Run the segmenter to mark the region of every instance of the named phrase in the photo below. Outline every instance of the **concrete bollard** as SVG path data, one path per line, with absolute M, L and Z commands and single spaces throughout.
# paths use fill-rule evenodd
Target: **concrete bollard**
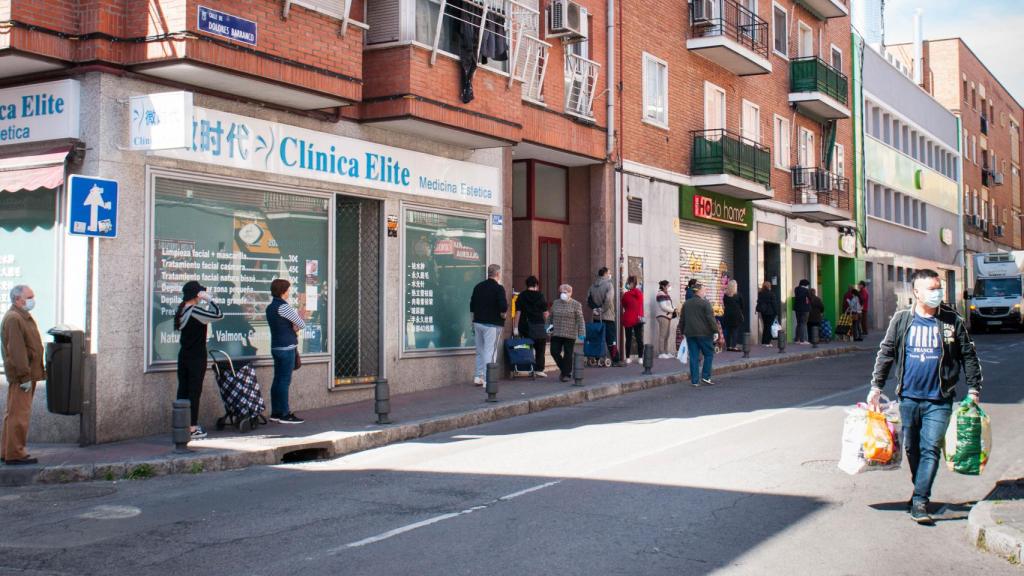
M 785 352 L 786 344 L 786 333 L 785 329 L 780 329 L 778 333 L 778 350 L 780 354 Z
M 751 341 L 752 336 L 749 332 L 745 332 L 742 339 L 742 348 L 743 358 L 749 358 L 750 355 Z
M 173 402 L 172 417 L 172 442 L 174 443 L 176 452 L 189 452 L 187 445 L 191 437 L 190 428 L 190 400 L 176 400 Z
M 575 352 L 573 360 L 573 386 L 583 386 L 584 377 L 585 355 L 579 352 Z
M 382 425 L 391 424 L 389 417 L 390 409 L 390 395 L 389 384 L 386 378 L 375 382 L 374 393 L 374 401 L 375 412 L 377 416 L 377 424 Z
M 809 327 L 809 337 L 813 348 L 817 348 L 819 344 L 820 336 L 820 327 L 816 325 Z
M 498 377 L 499 365 L 496 363 L 488 363 L 486 367 L 486 383 L 485 390 L 487 394 L 486 402 L 497 402 L 498 384 Z
M 642 363 L 643 369 L 642 375 L 648 375 L 652 374 L 652 371 L 654 359 L 654 347 L 650 344 L 645 344 L 643 351 Z

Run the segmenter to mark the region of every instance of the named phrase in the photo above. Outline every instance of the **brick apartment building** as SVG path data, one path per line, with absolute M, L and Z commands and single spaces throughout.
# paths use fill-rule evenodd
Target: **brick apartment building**
M 654 294 L 661 279 L 681 288 L 693 277 L 710 287 L 709 296 L 718 308 L 728 281 L 735 278 L 747 304 L 750 330 L 759 331 L 753 305 L 760 283 L 770 281 L 777 298 L 787 303 L 798 280 L 807 279 L 819 289 L 833 323 L 842 291 L 857 278 L 850 183 L 853 171 L 850 90 L 850 26 L 847 3 L 840 0 L 748 0 L 694 1 L 684 5 L 674 1 L 623 2 L 617 68 L 622 71 L 622 105 L 618 144 L 622 161 L 615 183 L 625 206 L 623 250 L 625 272 L 642 278 L 653 318 Z M 654 337 L 654 323 L 649 323 L 648 338 Z
M 963 166 L 963 212 L 966 229 L 966 249 L 968 253 L 991 252 L 1024 248 L 1022 225 L 1021 127 L 1024 122 L 1024 109 L 961 38 L 949 38 L 923 41 L 922 86 L 947 108 L 961 119 Z M 906 65 L 913 61 L 912 45 L 904 44 L 887 47 L 895 59 Z

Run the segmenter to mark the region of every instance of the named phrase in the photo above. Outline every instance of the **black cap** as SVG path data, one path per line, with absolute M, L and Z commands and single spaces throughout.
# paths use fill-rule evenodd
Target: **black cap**
M 186 282 L 182 289 L 183 300 L 190 300 L 196 298 L 200 292 L 207 291 L 206 287 L 201 285 L 198 281 L 192 281 Z

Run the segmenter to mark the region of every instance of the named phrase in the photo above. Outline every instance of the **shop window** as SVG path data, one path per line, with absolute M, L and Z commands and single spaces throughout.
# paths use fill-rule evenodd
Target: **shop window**
M 513 218 L 527 218 L 529 213 L 528 185 L 529 171 L 529 163 L 524 161 L 513 162 L 513 172 L 512 176 L 513 192 Z
M 474 286 L 486 277 L 487 255 L 487 219 L 418 209 L 406 209 L 403 218 L 405 223 L 404 278 L 404 327 L 403 350 L 410 353 L 427 353 L 470 349 L 475 345 L 469 304 Z
M 513 163 L 513 218 L 546 220 L 563 223 L 568 223 L 568 168 L 534 160 L 527 160 Z
M 270 358 L 270 336 L 265 317 L 265 308 L 271 301 L 270 282 L 278 277 L 291 281 L 290 303 L 306 321 L 306 328 L 300 335 L 300 350 L 306 354 L 322 354 L 328 350 L 328 275 L 329 199 L 250 187 L 243 188 L 158 177 L 154 179 L 154 205 L 151 250 L 150 337 L 150 359 L 152 363 L 171 363 L 177 358 L 179 333 L 173 329 L 173 318 L 181 296 L 181 285 L 190 280 L 199 280 L 222 308 L 225 318 L 211 325 L 209 346 L 239 358 Z
M 57 190 L 44 188 L 30 191 L 7 192 L 0 189 L 0 310 L 6 311 L 10 306 L 9 293 L 14 286 L 24 284 L 29 285 L 35 293 L 35 298 L 40 304 L 32 313 L 42 333 L 56 324 L 56 265 L 57 235 L 55 229 L 57 209 Z

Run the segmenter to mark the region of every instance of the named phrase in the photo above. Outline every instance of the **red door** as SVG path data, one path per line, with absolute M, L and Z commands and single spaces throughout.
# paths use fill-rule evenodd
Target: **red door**
M 561 239 L 541 237 L 539 241 L 539 278 L 541 286 L 541 290 L 549 304 L 558 296 L 558 287 L 562 283 L 561 254 Z

